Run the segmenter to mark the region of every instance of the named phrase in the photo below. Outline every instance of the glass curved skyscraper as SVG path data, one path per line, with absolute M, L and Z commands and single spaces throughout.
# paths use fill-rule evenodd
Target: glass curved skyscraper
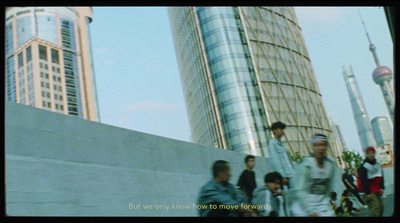
M 365 153 L 365 149 L 370 146 L 377 147 L 370 121 L 369 120 L 366 108 L 361 94 L 351 65 L 342 66 L 343 71 L 343 75 L 348 92 L 353 112 L 355 122 L 359 138 L 360 144 L 362 148 L 361 148 Z
M 9 7 L 6 12 L 6 100 L 49 110 L 55 112 L 76 116 L 95 121 L 99 121 L 96 94 L 90 38 L 90 24 L 92 20 L 92 7 Z
M 271 136 L 269 127 L 273 122 L 281 121 L 287 124 L 285 142 L 292 153 L 297 151 L 306 156 L 310 153 L 309 138 L 317 132 L 333 137 L 331 129 L 314 72 L 306 49 L 304 40 L 293 8 L 289 7 L 174 7 L 169 9 L 169 13 L 181 77 L 191 129 L 193 142 L 240 152 L 268 157 L 267 143 Z M 333 139 L 332 149 L 328 152 L 331 157 L 337 157 L 340 153 Z

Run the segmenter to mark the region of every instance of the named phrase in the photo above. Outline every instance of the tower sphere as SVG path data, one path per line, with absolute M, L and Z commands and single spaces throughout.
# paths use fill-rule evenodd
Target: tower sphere
M 375 83 L 379 85 L 383 84 L 384 81 L 390 81 L 392 78 L 392 72 L 389 67 L 384 66 L 380 66 L 373 71 L 373 75 L 372 76 Z
M 372 51 L 376 49 L 376 46 L 374 44 L 370 44 L 370 48 L 369 46 L 370 51 Z

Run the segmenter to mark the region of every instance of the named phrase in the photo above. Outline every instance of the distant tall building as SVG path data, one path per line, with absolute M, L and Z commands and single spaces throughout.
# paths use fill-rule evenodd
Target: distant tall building
M 360 17 L 369 42 L 369 49 L 371 52 L 373 56 L 375 63 L 377 67 L 373 72 L 372 77 L 375 83 L 380 86 L 386 105 L 392 121 L 393 123 L 394 113 L 394 95 L 393 90 L 390 84 L 390 82 L 392 78 L 392 73 L 391 69 L 387 67 L 380 64 L 378 56 L 376 52 L 376 46 L 372 43 L 368 33 L 364 22 L 360 13 Z
M 339 148 L 342 152 L 348 149 L 345 142 L 343 135 L 340 129 L 340 126 L 337 124 L 331 119 L 330 119 L 333 132 L 334 136 L 336 137 L 333 137 L 337 140 L 337 144 Z
M 80 117 L 88 120 L 99 121 L 93 65 L 90 36 L 90 24 L 92 20 L 92 7 L 11 7 L 6 9 L 5 45 L 6 49 L 6 100 L 56 112 Z
M 170 7 L 169 13 L 189 120 L 193 142 L 209 146 L 214 146 L 239 152 L 268 157 L 267 143 L 271 136 L 270 125 L 278 120 L 287 123 L 286 134 L 283 140 L 291 151 L 306 155 L 310 153 L 310 137 L 316 133 L 322 133 L 334 138 L 323 103 L 318 85 L 294 9 L 290 7 Z M 334 140 L 328 155 L 336 158 L 340 152 Z
M 371 123 L 375 139 L 377 143 L 377 146 L 381 146 L 385 144 L 390 144 L 391 148 L 393 148 L 393 133 L 389 124 L 389 123 L 388 119 L 384 116 L 379 116 L 372 119 Z
M 342 65 L 343 71 L 343 75 L 348 91 L 353 112 L 354 118 L 356 125 L 361 146 L 363 151 L 366 147 L 371 146 L 377 146 L 373 134 L 372 129 L 367 113 L 357 82 L 352 69 L 351 65 Z

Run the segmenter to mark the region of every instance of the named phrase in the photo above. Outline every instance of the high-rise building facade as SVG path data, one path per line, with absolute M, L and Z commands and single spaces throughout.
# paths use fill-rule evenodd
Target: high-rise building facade
M 287 126 L 283 140 L 291 152 L 299 152 L 303 155 L 310 154 L 309 138 L 316 133 L 327 134 L 331 139 L 333 136 L 317 82 L 295 13 L 294 8 L 288 7 L 170 7 L 169 13 L 172 30 L 191 130 L 191 138 L 193 142 L 209 146 L 213 146 L 245 153 L 268 157 L 267 142 L 272 137 L 269 128 L 276 121 L 283 121 Z M 339 150 L 333 139 L 328 156 L 337 157 Z
M 364 152 L 365 148 L 372 146 L 376 147 L 376 142 L 373 134 L 372 129 L 363 100 L 353 71 L 351 65 L 342 66 L 343 71 L 343 75 L 350 99 L 350 100 L 359 138 L 360 144 Z
M 92 7 L 11 7 L 6 9 L 6 25 L 5 29 L 6 43 L 6 100 L 69 115 L 77 116 L 88 120 L 99 121 L 94 74 L 89 25 L 92 20 Z
M 385 144 L 389 144 L 393 149 L 393 133 L 389 124 L 389 123 L 388 119 L 384 116 L 378 116 L 371 120 L 371 122 L 372 128 L 377 145 L 377 146 L 381 146 Z
M 341 152 L 348 150 L 348 149 L 345 142 L 342 132 L 339 125 L 335 123 L 332 119 L 330 119 L 333 132 L 334 135 L 338 146 Z

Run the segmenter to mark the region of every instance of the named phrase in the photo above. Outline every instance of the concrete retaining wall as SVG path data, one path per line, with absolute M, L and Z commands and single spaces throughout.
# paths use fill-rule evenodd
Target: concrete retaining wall
M 236 184 L 239 175 L 245 167 L 244 160 L 245 154 L 179 141 L 120 128 L 47 111 L 10 102 L 6 102 L 5 136 L 6 210 L 7 215 L 28 216 L 198 216 L 198 211 L 195 206 L 200 188 L 212 178 L 211 167 L 214 161 L 221 159 L 230 162 L 232 176 L 230 182 Z M 256 156 L 256 174 L 258 187 L 263 184 L 263 177 L 268 171 L 268 159 Z M 340 175 L 337 175 L 335 191 L 340 195 L 344 188 Z M 387 170 L 393 182 L 393 170 Z M 388 187 L 393 191 L 393 183 Z
M 198 214 L 195 204 L 201 186 L 211 179 L 211 165 L 215 160 L 224 159 L 231 163 L 232 175 L 231 182 L 236 184 L 238 176 L 245 167 L 244 160 L 245 154 L 238 153 L 165 138 L 102 124 L 13 103 L 6 102 L 6 130 L 5 134 L 6 156 L 6 211 L 7 215 L 74 216 L 194 216 Z M 267 171 L 267 158 L 256 157 L 256 173 L 258 186 L 262 184 L 262 177 Z M 152 209 L 145 209 L 143 205 L 153 205 Z

